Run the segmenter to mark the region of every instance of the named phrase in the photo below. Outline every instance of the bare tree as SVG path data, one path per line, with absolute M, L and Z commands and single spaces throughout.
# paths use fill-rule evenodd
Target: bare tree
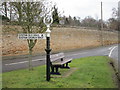
M 0 7 L 1 11 L 0 12 L 1 16 L 5 16 L 4 17 L 9 19 L 10 22 L 11 20 L 11 18 L 15 16 L 12 16 L 13 10 L 11 9 L 13 9 L 11 5 L 12 0 L 11 1 L 3 2 L 1 2 Z
M 3 3 L 4 7 L 5 16 L 7 17 L 7 2 L 5 2 Z
M 9 5 L 10 9 L 9 11 L 10 13 L 10 21 L 12 21 L 12 6 L 10 1 L 9 3 L 10 7 Z
M 42 1 L 38 2 L 15 2 L 11 3 L 11 4 L 14 9 L 16 13 L 15 15 L 16 15 L 18 21 L 20 26 L 22 27 L 23 31 L 23 33 L 29 33 L 27 34 L 34 33 L 41 33 L 45 31 L 45 27 L 42 21 L 43 19 L 43 17 L 41 17 L 41 14 L 44 7 L 44 5 Z M 32 54 L 33 48 L 35 45 L 37 41 L 37 39 L 33 40 L 34 39 L 27 39 L 29 50 L 29 70 L 30 70 L 34 69 L 32 67 Z
M 108 28 L 114 30 L 119 30 L 119 25 L 120 27 L 119 22 L 118 18 L 119 20 L 118 15 L 118 9 L 114 8 L 112 10 L 112 18 L 109 18 L 107 24 L 108 24 Z
M 7 16 L 7 2 L 3 2 L 0 6 L 1 12 L 0 10 L 1 14 L 3 14 L 6 18 Z

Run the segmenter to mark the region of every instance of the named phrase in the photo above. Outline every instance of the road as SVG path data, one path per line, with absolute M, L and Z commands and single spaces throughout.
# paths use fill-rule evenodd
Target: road
M 83 50 L 78 50 L 74 51 L 64 52 L 65 53 L 65 57 L 73 58 L 73 59 L 85 57 L 92 56 L 108 56 L 114 59 L 116 63 L 117 61 L 118 63 L 118 46 L 117 44 L 115 45 L 105 46 L 91 49 Z M 15 59 L 7 60 L 3 60 L 2 63 L 2 70 L 3 72 L 7 72 L 19 69 L 27 68 L 28 66 L 28 58 L 17 58 Z M 36 66 L 45 64 L 46 58 L 45 60 L 45 55 L 41 56 L 35 56 L 32 58 L 32 62 L 33 66 Z

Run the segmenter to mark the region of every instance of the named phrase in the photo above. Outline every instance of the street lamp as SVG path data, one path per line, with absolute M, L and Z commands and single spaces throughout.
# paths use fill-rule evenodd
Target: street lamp
M 50 44 L 50 32 L 51 34 L 50 27 L 51 23 L 52 25 L 53 19 L 51 16 L 46 16 L 46 18 L 45 16 L 43 20 L 46 26 L 47 26 L 46 35 L 46 50 L 45 48 L 46 54 L 46 80 L 49 81 L 50 81 L 50 51 L 51 53 Z

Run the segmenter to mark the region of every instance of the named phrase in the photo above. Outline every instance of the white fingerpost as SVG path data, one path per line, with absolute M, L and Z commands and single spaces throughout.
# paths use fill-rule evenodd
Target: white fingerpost
M 50 32 L 51 34 L 50 27 L 51 23 L 52 25 L 53 19 L 51 16 L 47 15 L 48 16 L 44 17 L 44 20 L 43 20 L 45 24 L 47 27 L 46 33 L 46 37 L 50 37 Z
M 51 53 L 50 44 L 50 32 L 51 34 L 50 27 L 51 23 L 52 25 L 53 20 L 52 15 L 50 16 L 51 15 L 47 15 L 46 18 L 45 16 L 43 20 L 46 26 L 47 26 L 46 35 L 46 50 L 45 48 L 46 54 L 46 80 L 49 81 L 50 81 L 50 51 Z

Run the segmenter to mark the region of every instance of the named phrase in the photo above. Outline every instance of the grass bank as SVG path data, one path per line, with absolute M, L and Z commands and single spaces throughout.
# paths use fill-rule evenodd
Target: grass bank
M 20 70 L 9 72 L 3 73 L 3 88 L 115 88 L 117 87 L 115 83 L 115 81 L 114 72 L 112 68 L 109 64 L 110 60 L 108 57 L 104 56 L 97 56 L 93 57 L 89 57 L 78 59 L 73 60 L 71 64 L 70 65 L 71 69 L 60 69 L 60 71 L 62 75 L 58 76 L 53 76 L 53 74 L 50 82 L 48 82 L 46 81 L 45 74 L 45 65 L 37 67 L 36 68 L 35 66 L 33 71 L 28 71 L 28 69 Z

